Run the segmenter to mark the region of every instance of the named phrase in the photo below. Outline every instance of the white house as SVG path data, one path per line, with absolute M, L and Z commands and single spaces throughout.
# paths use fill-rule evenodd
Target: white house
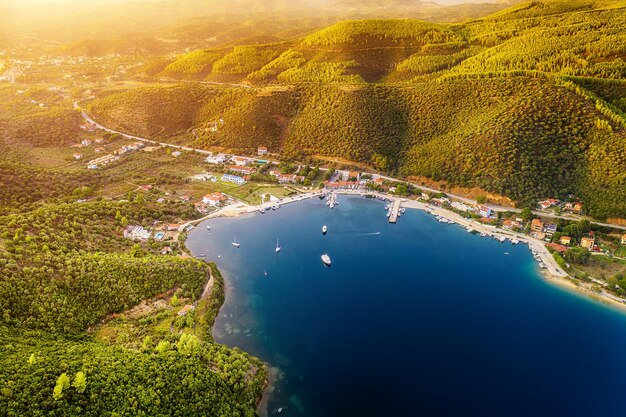
M 225 163 L 227 159 L 227 155 L 223 154 L 219 153 L 221 154 L 216 154 L 207 156 L 205 159 L 206 162 L 212 164 L 221 164 Z

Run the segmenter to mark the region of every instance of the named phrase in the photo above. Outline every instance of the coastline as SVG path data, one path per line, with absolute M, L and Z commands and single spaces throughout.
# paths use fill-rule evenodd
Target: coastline
M 616 306 L 626 312 L 626 305 L 623 300 L 611 294 L 604 292 L 598 293 L 591 289 L 592 284 L 588 284 L 574 280 L 571 276 L 557 264 L 554 258 L 542 241 L 523 234 L 498 228 L 494 226 L 485 225 L 463 217 L 456 213 L 443 208 L 433 207 L 418 201 L 370 190 L 336 190 L 335 194 L 358 196 L 371 195 L 377 198 L 388 200 L 403 200 L 400 206 L 410 209 L 421 210 L 433 215 L 442 217 L 466 228 L 471 228 L 480 233 L 513 239 L 517 239 L 522 243 L 527 244 L 530 250 L 537 254 L 538 261 L 543 263 L 547 269 L 540 269 L 539 273 L 545 280 L 556 284 L 561 287 L 609 305 Z M 224 217 L 233 217 L 256 212 L 262 209 L 268 210 L 275 206 L 280 206 L 313 198 L 325 193 L 324 191 L 315 191 L 284 198 L 279 202 L 271 202 L 253 206 L 239 202 L 219 209 L 202 218 L 188 222 L 183 227 L 200 223 L 211 218 Z
M 511 239 L 516 238 L 522 243 L 526 243 L 531 251 L 537 254 L 537 261 L 543 263 L 547 268 L 537 270 L 542 278 L 547 282 L 576 295 L 597 301 L 607 306 L 617 307 L 621 312 L 626 312 L 626 305 L 619 298 L 605 292 L 599 293 L 592 290 L 593 283 L 584 283 L 574 279 L 558 265 L 552 255 L 547 249 L 544 242 L 526 235 L 479 223 L 471 219 L 465 218 L 454 212 L 442 208 L 430 206 L 421 202 L 392 195 L 368 190 L 339 190 L 334 192 L 338 194 L 357 196 L 369 195 L 390 201 L 401 200 L 401 206 L 410 209 L 421 210 L 436 216 L 440 216 L 464 227 L 473 229 L 479 233 L 485 233 L 489 236 L 505 237 Z M 274 206 L 280 206 L 317 197 L 325 193 L 324 191 L 315 191 L 284 198 L 279 202 L 264 203 L 256 206 L 238 202 L 221 208 L 204 217 L 188 222 L 181 227 L 182 233 L 186 233 L 192 230 L 188 227 L 197 225 L 208 219 L 223 217 L 230 218 L 257 212 L 262 209 L 270 210 Z M 269 402 L 275 389 L 279 370 L 265 362 L 268 371 L 266 382 L 257 406 L 257 412 L 260 417 L 266 417 L 270 415 Z M 228 291 L 228 283 L 225 282 L 225 290 Z

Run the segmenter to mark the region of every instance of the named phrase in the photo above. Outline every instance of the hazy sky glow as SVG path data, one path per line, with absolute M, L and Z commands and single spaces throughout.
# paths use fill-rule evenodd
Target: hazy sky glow
M 69 5 L 78 3 L 83 4 L 102 5 L 128 2 L 130 0 L 16 0 L 0 0 L 0 6 L 4 7 L 15 8 L 31 7 L 43 4 L 65 4 Z M 450 5 L 464 3 L 494 3 L 496 0 L 423 0 L 441 4 Z M 132 2 L 143 2 L 147 3 L 160 1 L 164 0 L 132 0 Z M 298 2 L 298 0 L 294 0 L 294 4 Z M 208 2 L 213 0 L 203 0 Z

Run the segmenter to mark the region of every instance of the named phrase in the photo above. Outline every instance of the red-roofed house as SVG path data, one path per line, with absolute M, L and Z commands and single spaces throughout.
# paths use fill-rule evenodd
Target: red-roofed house
M 585 248 L 591 251 L 593 250 L 595 243 L 595 238 L 593 237 L 584 237 L 581 239 L 580 246 Z
M 178 313 L 179 316 L 185 316 L 189 311 L 194 310 L 195 307 L 193 305 L 189 304 L 187 305 L 185 305 Z
M 212 206 L 216 206 L 223 202 L 227 201 L 227 196 L 220 192 L 215 192 L 217 193 L 209 194 L 205 195 L 202 200 L 203 203 L 208 204 Z
M 555 243 L 550 243 L 546 244 L 546 246 L 551 248 L 560 253 L 561 253 L 565 252 L 568 248 L 566 246 Z

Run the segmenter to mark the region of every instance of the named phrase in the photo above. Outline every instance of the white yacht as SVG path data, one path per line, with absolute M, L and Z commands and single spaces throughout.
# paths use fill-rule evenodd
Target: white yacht
M 328 229 L 326 225 L 323 225 L 322 229 L 322 233 L 325 235 L 326 234 Z
M 328 266 L 332 265 L 331 264 L 331 260 L 328 254 L 323 254 L 322 256 L 321 254 L 321 259 L 324 264 Z
M 234 237 L 232 244 L 234 247 L 239 248 L 240 246 L 240 244 L 236 241 L 236 237 Z
M 279 245 L 278 240 L 277 238 L 275 252 L 276 253 L 280 252 L 281 248 Z

